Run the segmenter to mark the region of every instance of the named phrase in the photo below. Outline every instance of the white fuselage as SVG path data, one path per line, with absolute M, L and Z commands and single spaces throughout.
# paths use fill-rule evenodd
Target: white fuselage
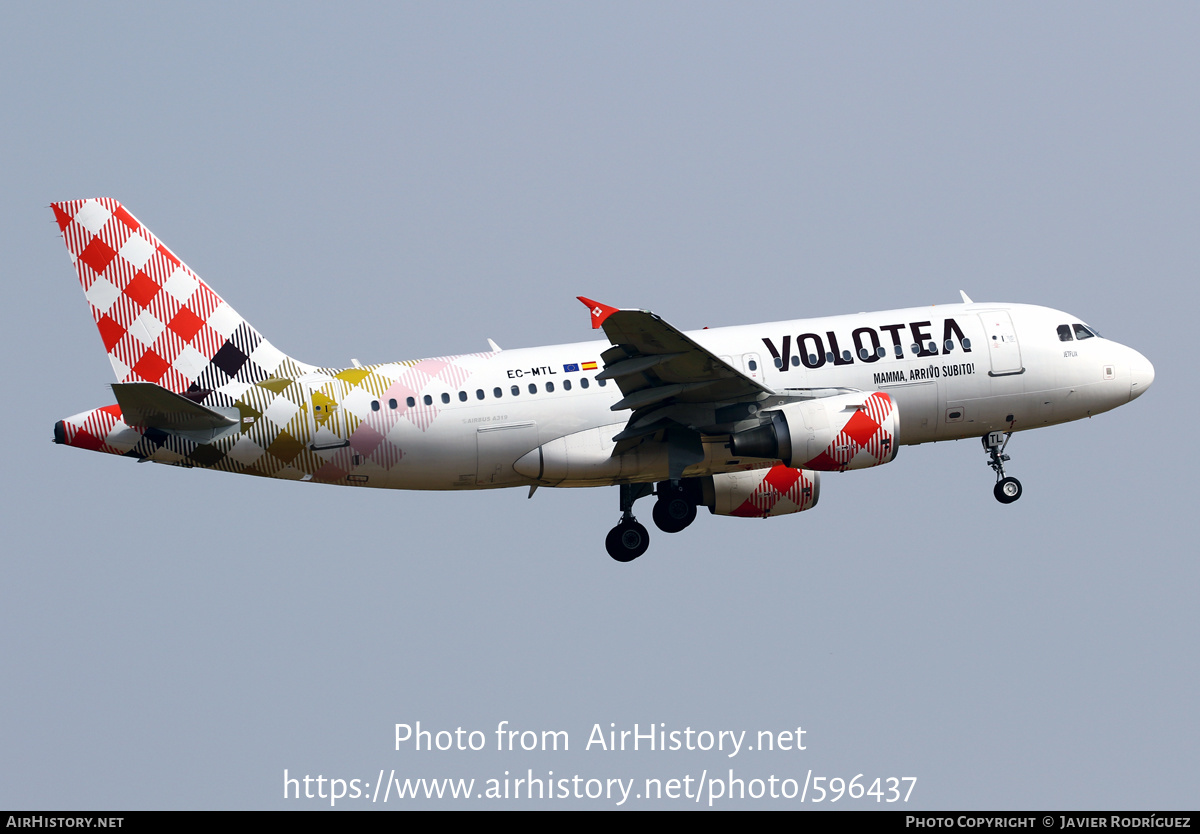
M 904 445 L 980 436 L 996 430 L 1016 431 L 1079 419 L 1115 408 L 1143 392 L 1153 379 L 1153 366 L 1137 351 L 1101 337 L 1075 338 L 1079 318 L 1053 309 L 1026 305 L 973 303 L 948 305 L 691 331 L 686 335 L 739 371 L 782 395 L 788 389 L 845 388 L 887 392 L 899 405 L 899 442 Z M 648 452 L 609 462 L 613 436 L 623 429 L 631 412 L 610 410 L 622 395 L 615 383 L 596 380 L 608 342 L 597 341 L 455 357 L 455 373 L 434 378 L 418 392 L 410 382 L 388 391 L 378 403 L 346 403 L 360 413 L 371 407 L 382 434 L 399 449 L 400 463 L 387 470 L 363 471 L 364 486 L 412 489 L 472 489 L 539 483 L 513 466 L 531 450 L 560 440 L 596 464 L 582 477 L 561 481 L 563 487 L 662 479 L 667 463 Z M 705 439 L 706 459 L 686 472 L 690 476 L 759 466 L 730 458 L 727 448 Z M 1066 325 L 1069 341 L 1058 330 Z

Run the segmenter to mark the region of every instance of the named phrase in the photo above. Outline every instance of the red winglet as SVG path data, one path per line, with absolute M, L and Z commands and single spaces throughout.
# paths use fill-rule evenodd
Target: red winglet
M 581 296 L 576 298 L 590 308 L 593 329 L 599 329 L 607 318 L 612 314 L 618 311 L 618 308 L 612 307 Z

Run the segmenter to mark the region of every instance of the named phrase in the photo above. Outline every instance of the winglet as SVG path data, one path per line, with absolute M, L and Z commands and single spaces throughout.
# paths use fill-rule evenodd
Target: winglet
M 969 304 L 974 303 L 970 297 L 964 291 L 960 289 L 960 295 L 962 298 L 964 303 Z
M 618 308 L 612 307 L 584 297 L 580 296 L 576 298 L 590 308 L 593 329 L 599 329 L 607 318 L 612 314 L 618 311 Z

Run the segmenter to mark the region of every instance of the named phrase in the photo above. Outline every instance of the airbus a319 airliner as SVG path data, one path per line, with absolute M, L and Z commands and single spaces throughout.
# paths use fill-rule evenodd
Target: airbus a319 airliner
M 617 561 L 632 561 L 646 551 L 650 536 L 632 514 L 635 500 L 654 494 L 653 521 L 663 532 L 679 532 L 693 522 L 701 505 L 717 515 L 762 518 L 805 511 L 818 504 L 821 472 L 861 469 L 892 462 L 900 446 L 978 436 L 996 477 L 994 496 L 1004 504 L 1019 499 L 1022 485 L 1004 470 L 1011 433 L 1096 415 L 1139 397 L 1155 379 L 1152 364 L 1139 352 L 1104 338 L 1074 315 L 1038 306 L 964 301 L 957 304 L 681 332 L 650 311 L 612 307 L 581 297 L 608 340 L 542 347 L 483 352 L 337 369 L 306 365 L 275 348 L 121 205 L 110 198 L 57 202 L 52 208 L 115 373 L 116 403 L 57 421 L 54 442 L 148 461 L 309 482 L 367 487 L 441 490 L 528 487 L 619 486 L 621 519 L 606 538 L 607 551 Z

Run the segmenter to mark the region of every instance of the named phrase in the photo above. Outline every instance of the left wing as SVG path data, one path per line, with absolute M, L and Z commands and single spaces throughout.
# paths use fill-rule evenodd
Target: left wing
M 601 354 L 606 366 L 599 378 L 615 380 L 625 396 L 611 410 L 637 409 L 670 399 L 685 403 L 703 403 L 732 400 L 753 399 L 774 394 L 772 390 L 745 375 L 689 338 L 654 313 L 642 310 L 620 310 L 580 297 L 593 310 L 593 328 L 602 327 L 614 347 Z
M 685 467 L 703 459 L 702 434 L 728 432 L 730 424 L 752 417 L 758 410 L 751 405 L 776 394 L 773 390 L 748 377 L 651 312 L 640 310 L 621 310 L 579 296 L 592 313 L 593 328 L 602 328 L 613 346 L 602 354 L 604 369 L 597 378 L 615 380 L 624 397 L 611 407 L 613 411 L 633 410 L 625 429 L 615 437 L 614 456 L 661 433 L 661 441 L 668 443 L 671 477 L 677 480 Z

